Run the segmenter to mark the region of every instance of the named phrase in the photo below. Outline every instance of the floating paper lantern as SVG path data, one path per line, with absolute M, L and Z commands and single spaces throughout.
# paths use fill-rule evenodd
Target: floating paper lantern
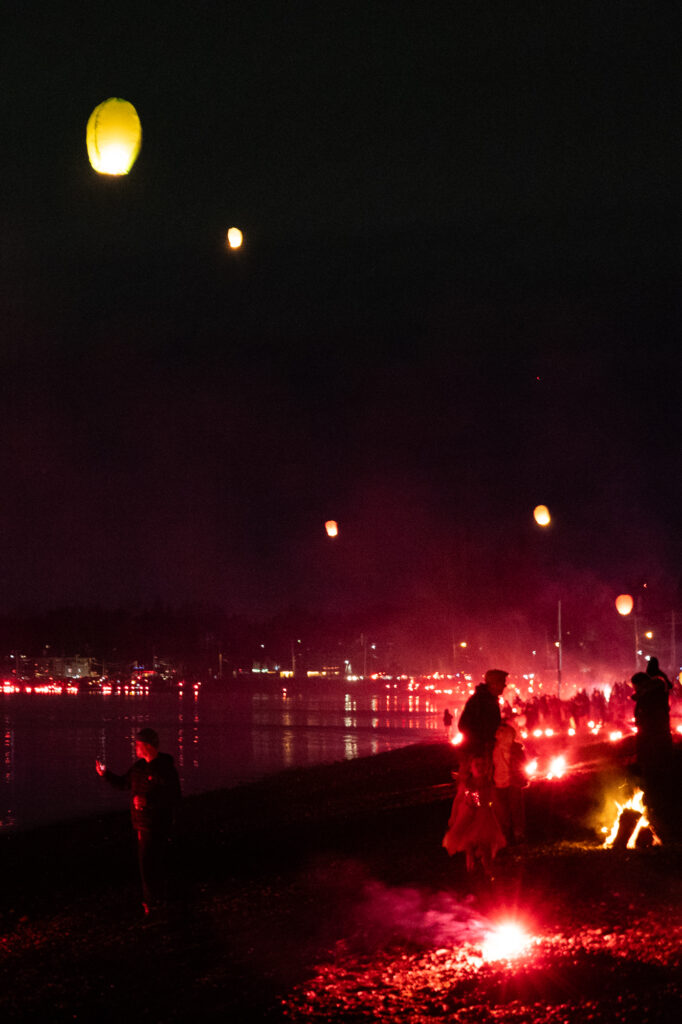
M 543 505 L 539 505 L 535 507 L 533 514 L 535 520 L 537 524 L 543 527 L 549 525 L 551 518 L 547 506 Z
M 227 233 L 227 246 L 232 249 L 237 249 L 241 247 L 243 242 L 243 233 L 238 227 L 230 227 Z
M 118 98 L 109 98 L 95 108 L 89 118 L 86 131 L 86 141 L 89 160 L 93 169 L 99 173 L 118 176 L 127 174 L 135 162 L 141 146 L 142 132 L 140 120 L 134 106 L 128 101 Z
M 325 527 L 328 537 L 334 537 L 338 536 L 338 525 L 336 521 L 330 520 L 325 523 Z
M 628 594 L 621 594 L 616 599 L 615 603 L 617 611 L 622 615 L 625 616 L 629 615 L 633 609 L 634 603 L 632 596 Z

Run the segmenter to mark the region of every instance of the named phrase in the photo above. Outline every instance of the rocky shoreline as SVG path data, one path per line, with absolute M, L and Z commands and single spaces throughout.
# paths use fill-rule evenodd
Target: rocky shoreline
M 468 878 L 458 857 L 450 860 L 440 846 L 452 793 L 453 749 L 436 741 L 354 761 L 284 772 L 245 787 L 185 799 L 175 850 L 174 898 L 165 914 L 149 924 L 140 915 L 132 838 L 126 812 L 0 837 L 3 885 L 0 897 L 0 1010 L 3 1020 L 203 1020 L 422 1021 L 607 1021 L 678 1020 L 682 987 L 680 958 L 682 882 L 679 846 L 602 851 L 598 825 L 606 794 L 626 778 L 627 749 L 604 750 L 562 781 L 532 785 L 527 792 L 529 844 L 500 854 L 494 883 Z M 512 966 L 475 960 L 481 931 L 504 912 L 522 916 L 537 939 L 533 954 Z

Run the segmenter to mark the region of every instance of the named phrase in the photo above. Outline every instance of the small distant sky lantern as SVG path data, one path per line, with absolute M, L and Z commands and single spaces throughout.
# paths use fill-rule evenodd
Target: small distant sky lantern
M 535 507 L 533 514 L 535 520 L 538 525 L 544 527 L 549 525 L 551 518 L 547 506 L 543 505 L 539 505 Z
M 119 98 L 109 98 L 95 108 L 89 118 L 86 131 L 86 141 L 89 160 L 94 170 L 99 173 L 117 176 L 128 174 L 133 165 L 141 148 L 142 134 L 141 123 L 136 110 L 130 102 Z
M 338 524 L 335 520 L 330 520 L 325 523 L 326 532 L 328 536 L 333 538 L 338 536 Z
M 632 596 L 628 594 L 621 594 L 616 599 L 615 603 L 618 613 L 623 616 L 629 615 L 632 611 L 634 604 Z
M 243 240 L 243 233 L 238 227 L 230 227 L 227 233 L 227 244 L 230 249 L 238 249 L 242 246 Z

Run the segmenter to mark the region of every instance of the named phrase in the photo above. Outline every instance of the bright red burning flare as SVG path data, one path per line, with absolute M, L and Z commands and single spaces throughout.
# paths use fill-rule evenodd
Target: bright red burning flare
M 482 955 L 484 960 L 508 960 L 516 958 L 526 952 L 532 941 L 531 937 L 515 922 L 507 922 L 499 925 L 489 933 L 482 946 Z

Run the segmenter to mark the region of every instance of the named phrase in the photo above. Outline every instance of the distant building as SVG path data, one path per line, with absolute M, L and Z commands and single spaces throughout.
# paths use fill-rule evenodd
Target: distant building
M 100 677 L 102 669 L 101 662 L 94 658 L 77 656 L 75 657 L 41 657 L 34 659 L 34 673 L 36 678 L 51 679 L 88 679 Z

